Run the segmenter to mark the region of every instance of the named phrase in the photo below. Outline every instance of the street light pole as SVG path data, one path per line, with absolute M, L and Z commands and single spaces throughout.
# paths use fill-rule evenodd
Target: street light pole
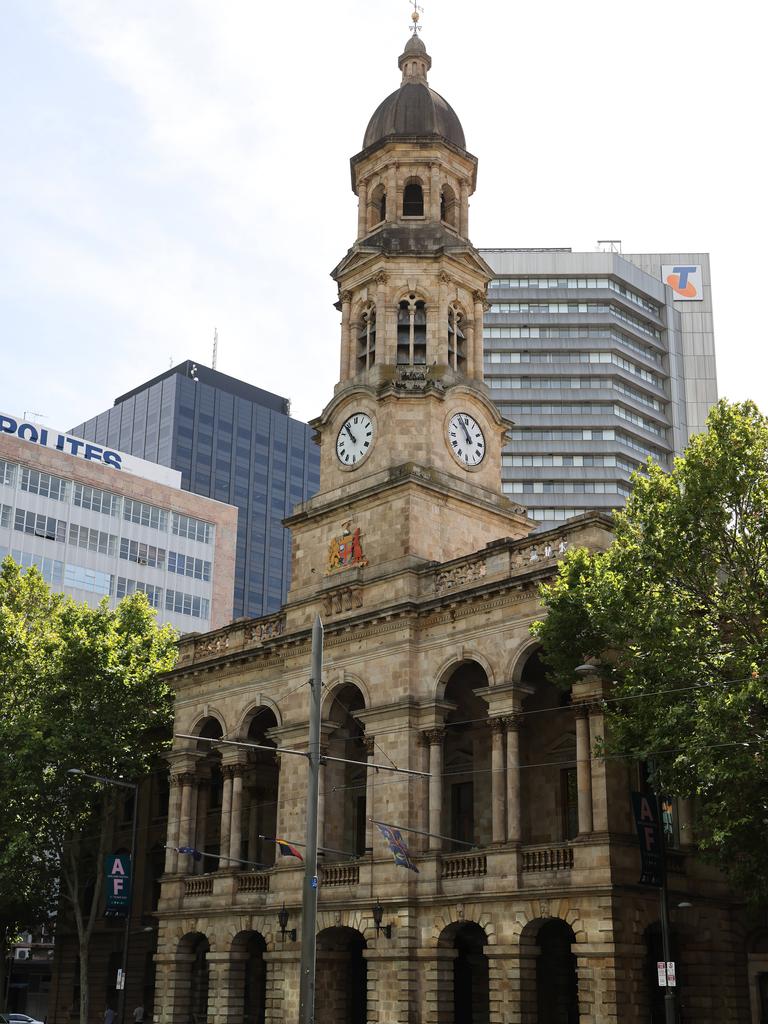
M 81 769 L 74 768 L 67 770 L 69 774 L 98 781 L 110 785 L 131 790 L 133 799 L 132 828 L 130 850 L 131 878 L 130 894 L 125 921 L 122 953 L 121 974 L 122 987 L 118 991 L 117 1024 L 124 1024 L 125 1016 L 125 996 L 130 936 L 130 926 L 133 903 L 133 896 L 136 876 L 135 857 L 137 834 L 138 810 L 138 784 L 87 773 Z

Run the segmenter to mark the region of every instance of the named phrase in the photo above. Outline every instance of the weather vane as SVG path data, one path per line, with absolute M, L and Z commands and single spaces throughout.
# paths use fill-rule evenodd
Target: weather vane
M 419 24 L 420 16 L 419 12 L 423 13 L 423 7 L 418 4 L 416 0 L 410 0 L 414 9 L 411 18 L 413 23 L 411 29 L 414 35 L 421 31 L 421 27 Z

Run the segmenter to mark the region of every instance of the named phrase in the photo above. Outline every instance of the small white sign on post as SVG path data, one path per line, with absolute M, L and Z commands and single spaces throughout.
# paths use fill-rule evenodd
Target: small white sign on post
M 118 969 L 117 973 L 116 984 L 116 991 L 124 990 L 125 984 L 125 975 L 122 969 Z
M 668 987 L 676 987 L 676 981 L 675 962 L 667 962 L 666 966 L 667 982 Z
M 659 987 L 666 987 L 667 982 L 666 971 L 666 966 L 664 961 L 657 962 L 658 982 Z

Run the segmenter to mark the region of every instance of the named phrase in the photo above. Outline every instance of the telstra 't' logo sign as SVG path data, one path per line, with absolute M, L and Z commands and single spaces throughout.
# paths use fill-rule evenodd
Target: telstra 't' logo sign
M 670 285 L 675 293 L 676 297 L 688 299 L 694 299 L 700 297 L 697 289 L 692 278 L 699 276 L 701 270 L 700 266 L 673 266 L 670 273 L 666 274 L 664 278 L 666 284 Z

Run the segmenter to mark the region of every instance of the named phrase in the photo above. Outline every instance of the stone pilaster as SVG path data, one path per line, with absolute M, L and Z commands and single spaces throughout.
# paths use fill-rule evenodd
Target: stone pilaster
M 519 716 L 509 716 L 507 722 L 507 838 L 510 843 L 520 843 L 522 838 L 521 817 L 521 794 L 519 733 L 521 720 Z
M 175 847 L 179 847 L 181 802 L 182 787 L 181 775 L 171 772 L 170 779 L 169 808 L 168 814 L 164 874 L 176 874 L 178 863 L 178 856 Z
M 232 765 L 232 799 L 229 848 L 228 852 L 230 866 L 237 871 L 243 867 L 236 862 L 241 859 L 242 841 L 243 801 L 242 799 L 243 789 L 244 764 Z
M 589 710 L 587 704 L 581 703 L 575 707 L 576 727 L 576 750 L 577 772 L 578 808 L 578 830 L 580 835 L 591 833 L 593 828 L 593 813 L 592 780 L 591 769 L 592 765 L 589 729 Z
M 504 763 L 504 742 L 505 722 L 503 718 L 494 718 L 489 721 L 491 736 L 491 793 L 492 815 L 492 842 L 497 843 L 503 843 L 506 837 L 505 832 L 505 795 L 506 781 Z
M 434 851 L 442 850 L 442 841 L 437 835 L 442 834 L 443 756 L 444 729 L 433 729 L 425 732 L 424 735 L 429 746 L 429 770 L 430 774 L 429 787 L 429 850 Z
M 225 764 L 222 768 L 223 782 L 220 827 L 220 855 L 222 859 L 220 863 L 221 868 L 229 868 L 229 861 L 223 858 L 228 858 L 230 845 L 233 778 L 233 767 Z

